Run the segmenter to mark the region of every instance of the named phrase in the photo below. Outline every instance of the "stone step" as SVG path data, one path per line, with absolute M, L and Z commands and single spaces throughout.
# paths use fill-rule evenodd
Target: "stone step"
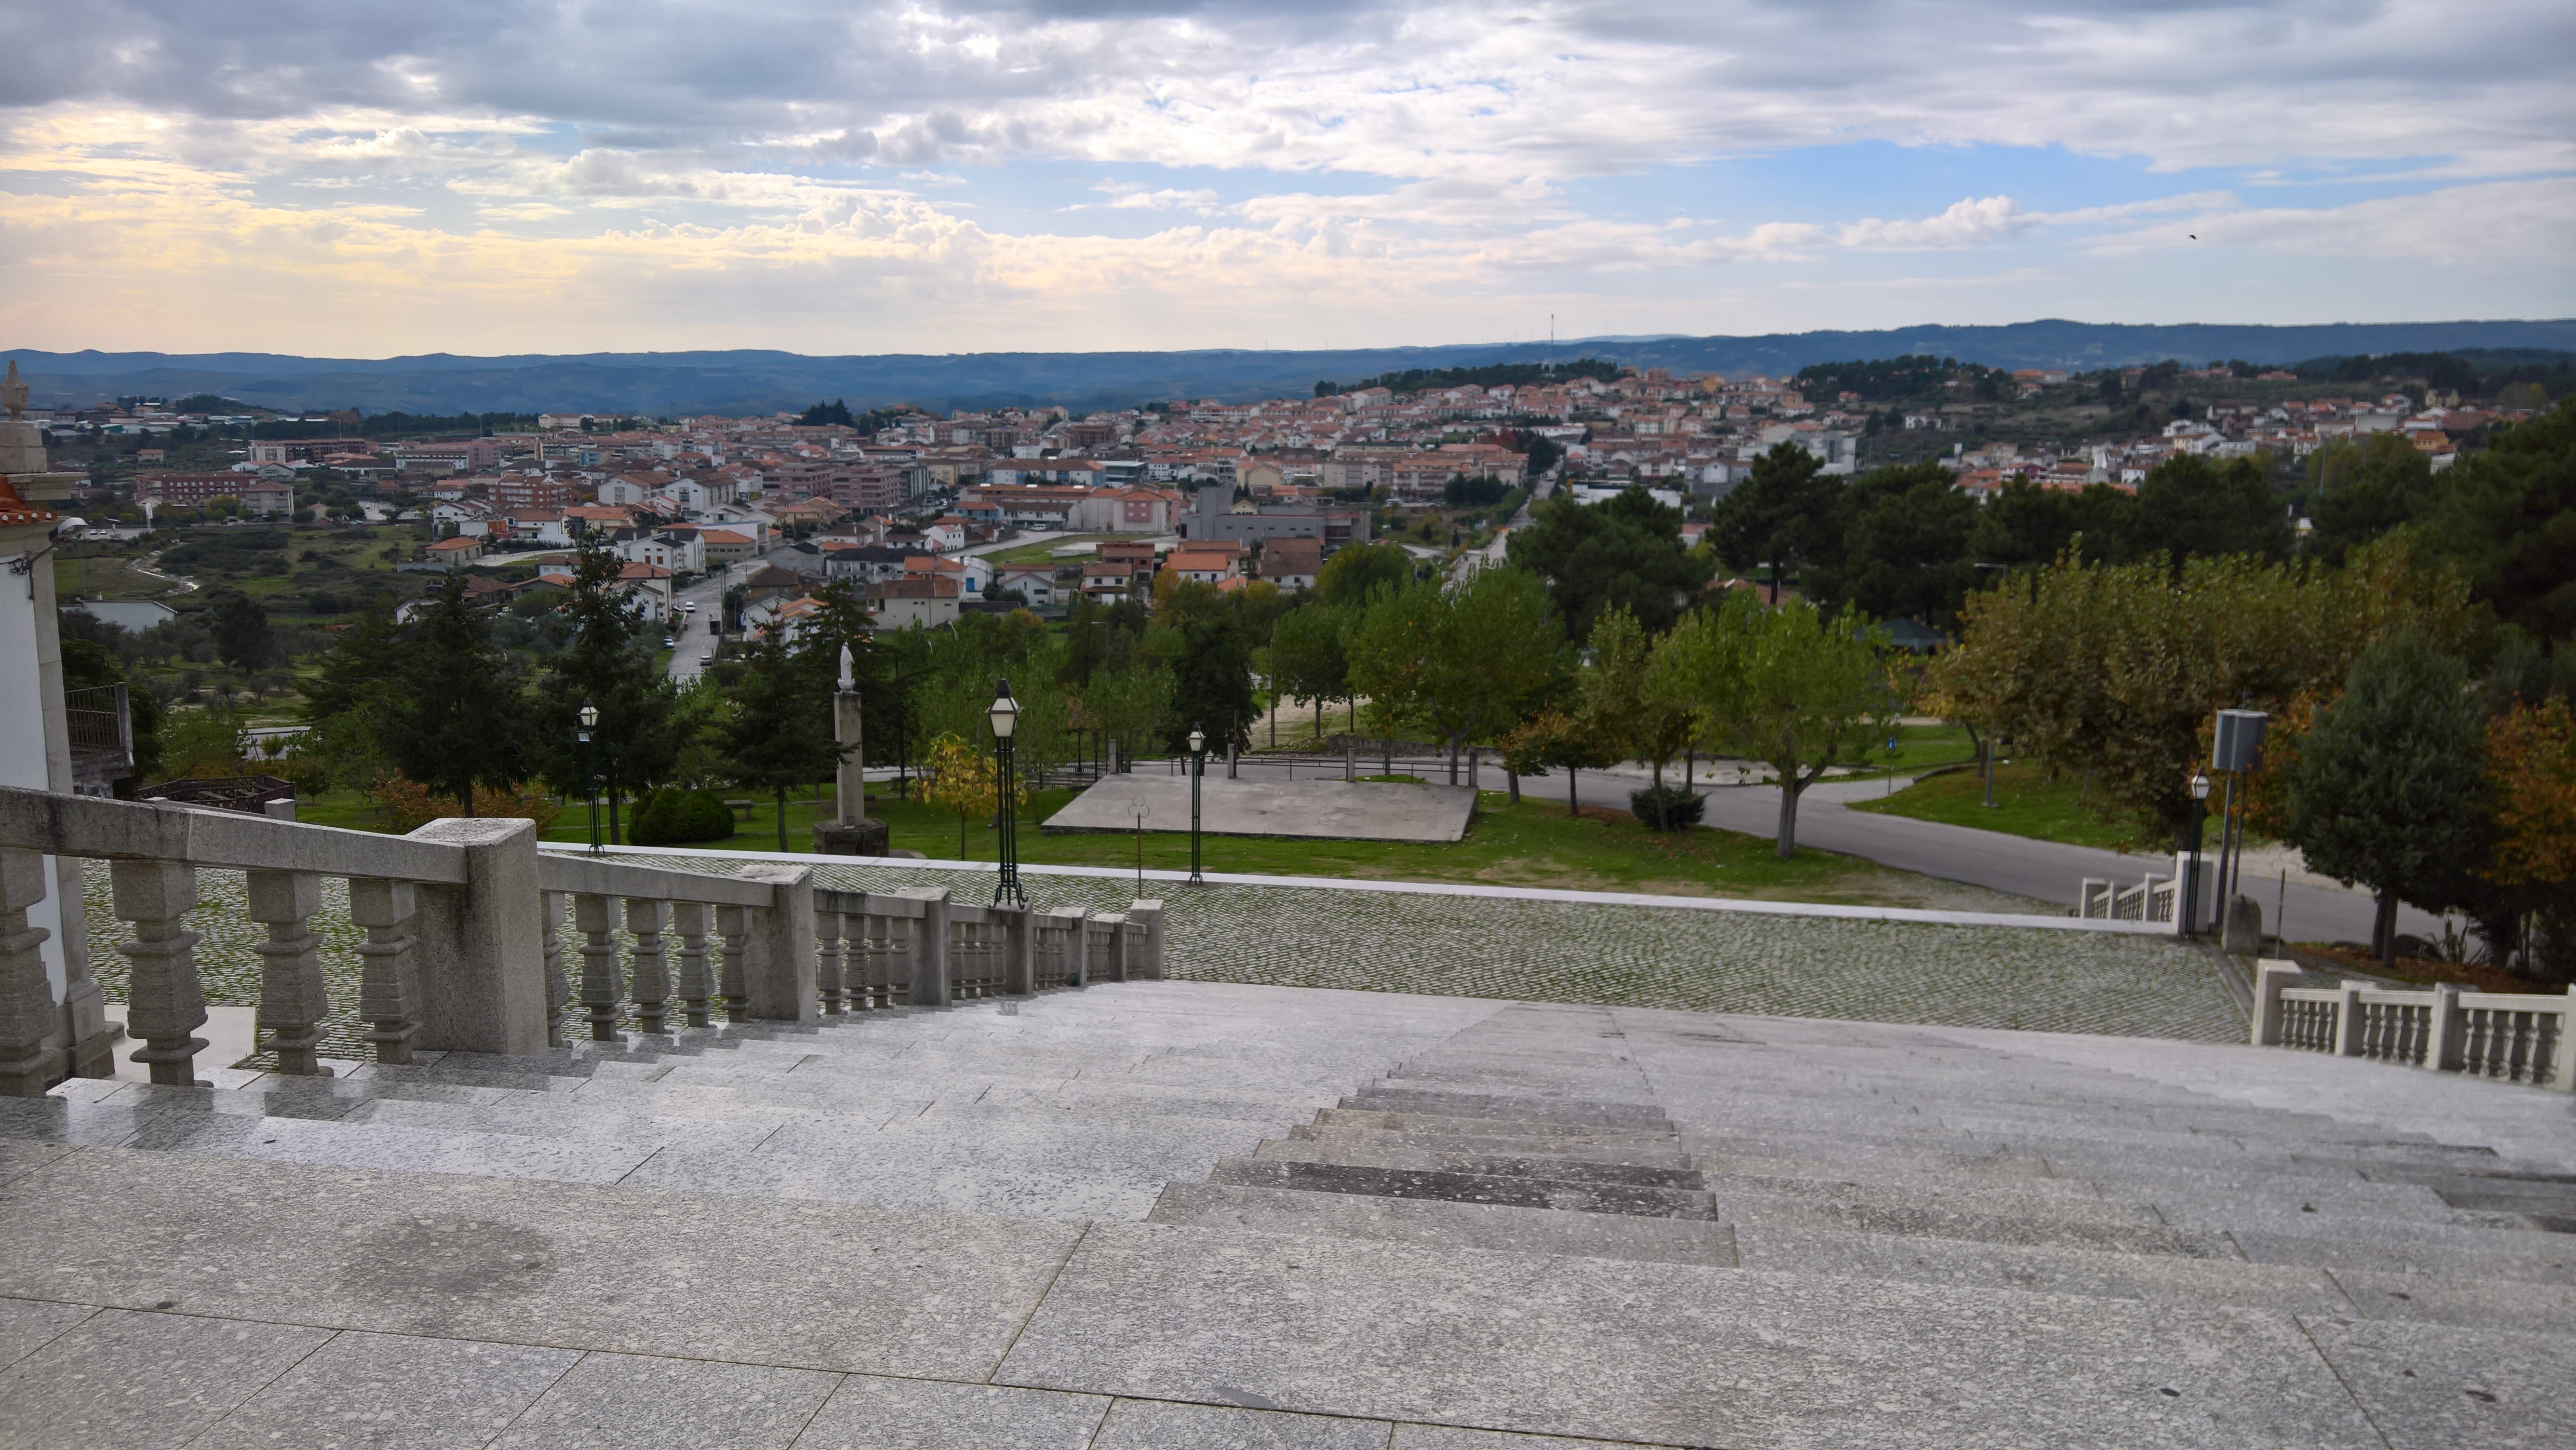
M 1669 1120 L 1660 1107 L 1596 1103 L 1517 1096 L 1371 1089 L 1343 1098 L 1341 1108 L 1423 1115 L 1560 1123 L 1569 1126 L 1652 1130 L 1669 1128 Z
M 2096 1216 L 2031 1210 L 2011 1213 L 1944 1209 L 1911 1202 L 1885 1203 L 1830 1198 L 1712 1190 L 1718 1219 L 1745 1228 L 1777 1226 L 1931 1239 L 2105 1250 L 2113 1252 L 2198 1259 L 2234 1260 L 2243 1257 L 2225 1234 L 2175 1228 L 2157 1223 L 2106 1222 Z
M 2290 1314 L 2352 1314 L 2356 1307 L 2323 1269 L 2254 1264 L 2235 1259 L 2197 1258 L 2073 1247 L 1833 1230 L 1774 1222 L 1734 1225 L 1741 1266 L 1753 1270 L 1938 1286 L 2241 1307 Z
M 1433 1113 L 1339 1107 L 1318 1110 L 1312 1122 L 1319 1127 L 1474 1136 L 1492 1135 L 1560 1139 L 1579 1143 L 1679 1146 L 1681 1141 L 1670 1126 L 1624 1127 L 1534 1119 L 1513 1119 L 1490 1116 L 1456 1116 Z
M 1680 1169 L 1694 1168 L 1689 1156 L 1668 1141 L 1596 1143 L 1562 1136 L 1517 1136 L 1506 1134 L 1452 1134 L 1335 1127 L 1301 1124 L 1290 1127 L 1289 1139 L 1320 1144 L 1348 1145 L 1360 1149 L 1407 1150 L 1507 1156 L 1531 1156 Z
M 1172 1183 L 1159 1196 L 1149 1220 L 1223 1231 L 1310 1235 L 1518 1253 L 1728 1267 L 1736 1262 L 1731 1230 L 1711 1221 L 1567 1211 L 1440 1199 L 1403 1198 L 1215 1183 Z
M 1243 1158 L 1225 1158 L 1206 1175 L 1208 1182 L 1385 1197 L 1418 1198 L 1636 1216 L 1713 1219 L 1708 1195 L 1682 1190 L 1629 1185 Z
M 1291 1139 L 1265 1141 L 1255 1150 L 1255 1159 L 1402 1169 L 1419 1169 L 1483 1176 L 1642 1186 L 1695 1191 L 1705 1188 L 1700 1172 L 1687 1168 L 1611 1163 L 1573 1158 L 1509 1156 L 1411 1148 L 1365 1146 Z

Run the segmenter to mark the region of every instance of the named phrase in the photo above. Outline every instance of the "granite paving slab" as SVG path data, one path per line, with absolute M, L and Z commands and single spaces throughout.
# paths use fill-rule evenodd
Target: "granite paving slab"
M 576 1351 L 461 1340 L 340 1332 L 241 1404 L 201 1438 L 189 1443 L 192 1450 L 418 1450 L 478 1450 L 500 1434 L 583 1357 Z
M 1389 1450 L 1631 1450 L 1643 1442 L 1580 1440 L 1443 1426 L 1412 1424 L 1396 1426 Z
M 0 1372 L 0 1446 L 8 1450 L 85 1450 L 130 1444 L 185 1444 L 220 1420 L 266 1383 L 289 1369 L 332 1337 L 326 1330 L 172 1314 L 109 1310 L 91 1316 Z
M 490 1444 L 493 1450 L 644 1450 L 648 1447 L 687 1447 L 691 1450 L 788 1450 L 835 1387 L 836 1376 L 816 1371 L 592 1352 L 569 1369 Z
M 2541 1333 L 2488 1331 L 2422 1324 L 2303 1318 L 2301 1324 L 2394 1450 L 2560 1450 L 2576 1441 L 2576 1338 Z
M 98 1311 L 92 1306 L 0 1298 L 0 1369 L 40 1349 Z
M 1478 798 L 1473 787 L 1384 782 L 1302 781 L 1205 778 L 1195 783 L 1181 777 L 1126 773 L 1101 778 L 1043 823 L 1045 833 L 1133 831 L 1140 810 L 1155 822 L 1193 821 L 1208 835 L 1437 842 L 1462 840 Z
M 2576 1289 L 2562 1284 L 2540 1284 L 2511 1280 L 2475 1279 L 2340 1268 L 2327 1271 L 2366 1318 L 2445 1324 L 2487 1330 L 2576 1335 Z
M 1782 1224 L 1738 1224 L 1733 1235 L 1745 1269 L 1976 1288 L 2227 1306 L 2313 1314 L 2350 1313 L 2354 1303 L 2323 1270 L 2081 1249 L 1808 1229 Z
M 0 1189 L 0 1294 L 351 1329 L 970 1380 L 985 1379 L 1082 1230 L 1050 1222 L 231 1159 L 91 1149 Z
M 1341 1107 L 1412 1114 L 1552 1123 L 1570 1126 L 1653 1130 L 1666 1127 L 1669 1121 L 1662 1109 L 1648 1105 L 1628 1105 L 1443 1091 L 1368 1089 L 1344 1099 Z
M 71 1145 L 60 1143 L 0 1138 L 0 1185 L 56 1161 L 73 1150 Z
M 1005 1387 L 847 1375 L 796 1441 L 796 1450 L 1087 1450 L 1112 1403 L 1107 1397 Z
M 1480 1175 L 1643 1186 L 1697 1191 L 1706 1187 L 1701 1172 L 1687 1167 L 1630 1164 L 1569 1157 L 1516 1156 L 1417 1148 L 1399 1148 L 1293 1139 L 1265 1141 L 1254 1152 L 1256 1158 L 1390 1168 L 1424 1169 Z
M 1387 1422 L 1276 1412 L 1266 1408 L 1225 1407 L 1123 1399 L 1114 1403 L 1091 1450 L 1387 1450 L 1393 1427 Z M 1260 1396 L 1251 1396 L 1244 1403 L 1260 1405 Z
M 2576 1242 L 2565 1236 L 2534 1233 L 2515 1237 L 2508 1247 L 2466 1247 L 2434 1242 L 2361 1242 L 2338 1236 L 2232 1229 L 2227 1236 L 2253 1262 L 2483 1280 L 2576 1285 Z
M 189 1116 L 170 1115 L 146 1120 L 123 1146 L 135 1150 L 201 1154 L 352 1167 L 608 1185 L 624 1178 L 653 1154 L 655 1144 L 533 1137 L 500 1133 L 431 1130 L 388 1124 L 219 1115 Z
M 1738 1446 L 2023 1446 L 2034 1445 L 2380 1447 L 2379 1439 L 2291 1320 L 2249 1311 L 1445 1249 L 1300 1237 L 1233 1235 L 1147 1224 L 1098 1226 L 1083 1242 L 996 1376 L 1003 1383 L 1202 1401 L 1249 1392 L 1282 1409 L 1656 1443 Z
M 1515 1136 L 1504 1134 L 1457 1134 L 1296 1124 L 1288 1128 L 1288 1141 L 1386 1151 L 1540 1157 L 1602 1163 L 1678 1168 L 1695 1166 L 1673 1139 L 1666 1137 L 1621 1140 L 1604 1143 L 1567 1137 Z
M 1319 1110 L 1312 1119 L 1316 1126 L 1383 1131 L 1475 1136 L 1498 1135 L 1608 1144 L 1643 1144 L 1669 1147 L 1678 1141 L 1671 1126 L 1659 1124 L 1645 1127 L 1619 1127 L 1550 1121 L 1333 1107 Z
M 1712 1194 L 1719 1220 L 1743 1226 L 1768 1226 L 2091 1250 L 2195 1259 L 2233 1260 L 2242 1257 L 2225 1235 L 2148 1223 L 2107 1223 L 2093 1218 L 2065 1218 L 2036 1207 L 2012 1213 L 1952 1211 L 1905 1203 L 1879 1204 L 1728 1191 Z
M 1319 1235 L 1422 1245 L 1731 1267 L 1737 1262 L 1732 1229 L 1706 1220 L 1590 1213 L 1433 1199 L 1395 1198 L 1223 1184 L 1175 1182 L 1163 1190 L 1149 1219 L 1216 1230 Z

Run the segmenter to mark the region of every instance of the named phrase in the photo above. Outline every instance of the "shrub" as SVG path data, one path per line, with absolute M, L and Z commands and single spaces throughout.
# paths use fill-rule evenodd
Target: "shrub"
M 1687 829 L 1699 825 L 1704 812 L 1705 800 L 1694 792 L 1678 787 L 1666 786 L 1659 788 L 1650 787 L 1632 792 L 1630 796 L 1632 814 L 1651 830 L 1668 831 Z
M 724 840 L 736 833 L 733 813 L 720 794 L 707 790 L 685 791 L 672 786 L 655 791 L 637 812 L 627 831 L 629 844 L 664 845 Z
M 396 829 L 406 833 L 433 820 L 463 816 L 454 798 L 432 792 L 427 786 L 397 774 L 382 780 L 370 793 Z M 530 818 L 540 834 L 550 828 L 560 815 L 560 808 L 535 784 L 524 784 L 507 790 L 477 786 L 474 797 L 475 815 L 486 818 Z

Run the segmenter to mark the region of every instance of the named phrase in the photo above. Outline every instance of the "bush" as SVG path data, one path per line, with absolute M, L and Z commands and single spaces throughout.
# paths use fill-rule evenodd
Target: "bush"
M 725 840 L 735 834 L 734 814 L 721 795 L 711 790 L 684 791 L 672 786 L 655 791 L 637 812 L 626 832 L 630 845 L 664 845 Z
M 406 833 L 433 820 L 463 816 L 455 798 L 433 792 L 428 786 L 396 774 L 378 783 L 369 793 L 397 830 Z M 504 790 L 477 786 L 474 791 L 475 815 L 485 818 L 530 818 L 539 834 L 549 829 L 560 816 L 560 809 L 537 785 L 530 783 Z
M 1666 786 L 1659 788 L 1651 787 L 1632 792 L 1630 797 L 1632 814 L 1651 830 L 1664 831 L 1687 829 L 1699 825 L 1704 812 L 1705 800 L 1694 792 L 1678 787 Z

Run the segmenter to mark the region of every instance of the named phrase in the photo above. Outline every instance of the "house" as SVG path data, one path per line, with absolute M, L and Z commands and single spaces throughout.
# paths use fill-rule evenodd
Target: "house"
M 741 562 L 757 557 L 759 552 L 754 533 L 749 527 L 738 529 L 700 529 L 698 535 L 706 565 L 710 567 Z
M 1088 495 L 1066 512 L 1066 527 L 1077 532 L 1103 533 L 1162 534 L 1172 532 L 1177 523 L 1180 496 L 1169 490 L 1140 487 L 1110 487 L 1091 490 Z
M 1154 571 L 1150 557 L 1141 563 L 1133 560 L 1096 558 L 1084 563 L 1079 589 L 1084 596 L 1102 604 L 1111 604 L 1141 598 Z
M 667 622 L 671 615 L 674 595 L 673 574 L 670 569 L 647 563 L 631 562 L 623 565 L 618 574 L 616 589 L 630 598 L 630 608 L 648 620 L 657 624 Z
M 1228 549 L 1186 545 L 1167 556 L 1164 569 L 1182 580 L 1222 585 L 1225 581 L 1241 577 L 1244 558 L 1239 548 Z
M 1322 565 L 1323 548 L 1321 539 L 1305 538 L 1277 538 L 1263 544 L 1259 564 L 1260 576 L 1285 591 L 1299 591 L 1313 588 Z
M 565 532 L 569 534 L 604 528 L 612 530 L 632 526 L 633 520 L 631 512 L 625 507 L 597 505 L 577 505 L 563 510 Z
M 929 628 L 953 623 L 960 617 L 963 594 L 961 582 L 954 577 L 920 574 L 868 586 L 868 603 L 880 629 Z
M 1003 567 L 993 580 L 992 591 L 995 595 L 1016 591 L 1028 605 L 1037 608 L 1050 608 L 1055 602 L 1055 567 L 1051 564 L 1025 564 Z
M 951 552 L 965 547 L 968 541 L 968 520 L 953 515 L 943 517 L 922 530 L 923 543 L 928 547 L 941 552 Z
M 426 553 L 430 560 L 452 569 L 480 560 L 484 556 L 485 546 L 482 538 L 472 535 L 460 534 L 454 537 L 441 540 L 428 546 Z

